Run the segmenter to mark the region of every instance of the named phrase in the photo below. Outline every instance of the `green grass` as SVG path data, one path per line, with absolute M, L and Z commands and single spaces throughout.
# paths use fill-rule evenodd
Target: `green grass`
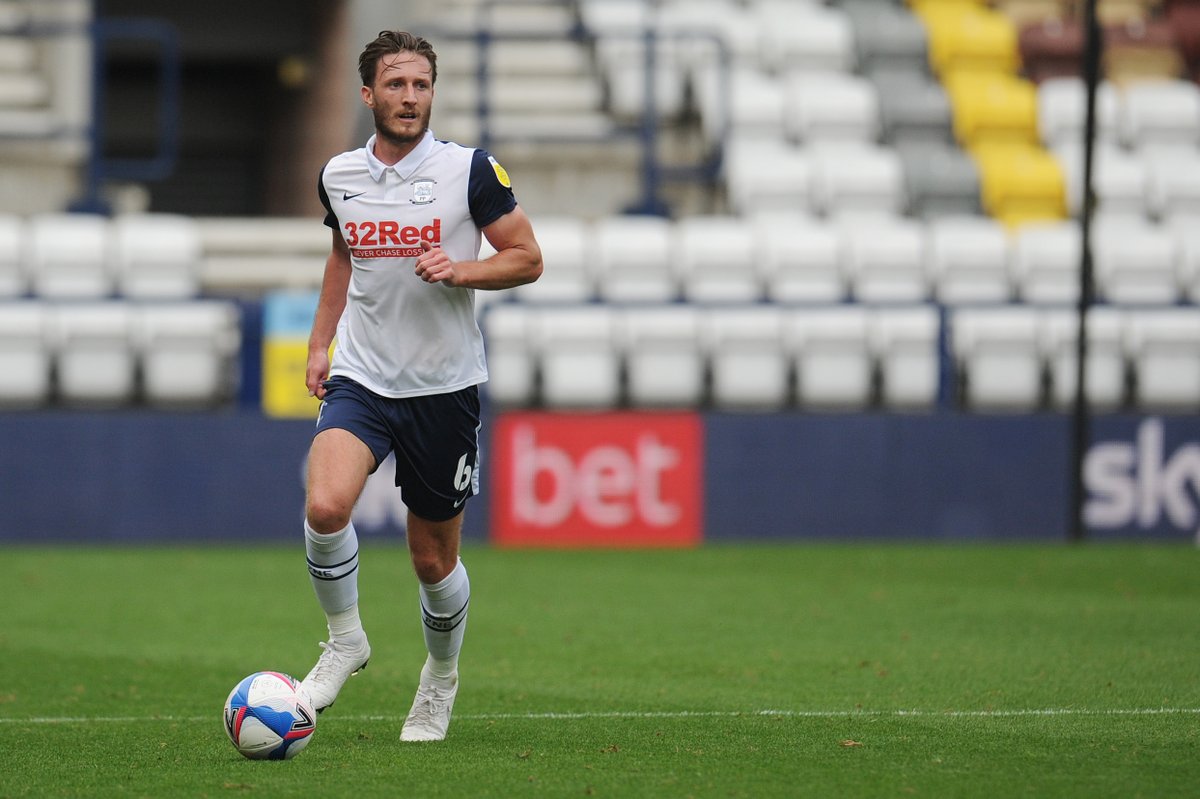
M 1200 552 L 1180 546 L 761 545 L 644 552 L 466 551 L 474 597 L 461 670 L 462 685 L 449 738 L 441 744 L 401 745 L 397 739 L 423 656 L 414 580 L 402 548 L 368 542 L 362 551 L 362 612 L 374 649 L 371 667 L 353 679 L 302 755 L 286 763 L 244 761 L 224 739 L 219 714 L 226 694 L 245 673 L 270 667 L 302 676 L 316 656 L 323 628 L 298 548 L 7 548 L 0 606 L 0 797 L 127 796 L 728 797 L 1139 797 L 1196 796 L 1200 785 Z

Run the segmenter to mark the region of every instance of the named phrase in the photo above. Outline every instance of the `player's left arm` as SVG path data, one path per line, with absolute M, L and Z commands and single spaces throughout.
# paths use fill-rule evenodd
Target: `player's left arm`
M 489 290 L 505 289 L 536 281 L 543 272 L 542 256 L 529 217 L 517 206 L 482 229 L 482 233 L 497 253 L 483 261 L 451 261 L 442 249 L 423 241 L 421 245 L 425 251 L 417 259 L 416 272 L 424 281 L 432 283 L 441 282 L 451 286 Z

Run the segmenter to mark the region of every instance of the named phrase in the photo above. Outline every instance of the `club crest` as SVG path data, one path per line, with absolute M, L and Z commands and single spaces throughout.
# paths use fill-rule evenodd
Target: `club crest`
M 419 178 L 412 181 L 413 192 L 413 196 L 410 203 L 420 205 L 429 204 L 435 201 L 434 190 L 435 180 L 427 178 Z

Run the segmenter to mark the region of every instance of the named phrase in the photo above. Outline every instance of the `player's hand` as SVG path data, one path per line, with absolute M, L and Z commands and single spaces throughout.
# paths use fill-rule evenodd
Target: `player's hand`
M 322 401 L 325 393 L 324 381 L 328 378 L 330 365 L 328 353 L 323 351 L 309 352 L 306 370 L 306 385 L 309 391 L 309 396 L 313 396 Z
M 423 251 L 417 258 L 415 266 L 415 274 L 427 283 L 444 283 L 449 286 L 456 286 L 456 281 L 455 265 L 440 247 L 434 247 L 428 240 L 421 240 L 420 245 Z

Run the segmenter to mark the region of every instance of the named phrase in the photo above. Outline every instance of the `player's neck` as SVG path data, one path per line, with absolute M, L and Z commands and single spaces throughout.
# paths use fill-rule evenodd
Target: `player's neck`
M 423 138 L 415 141 L 400 143 L 389 140 L 379 135 L 378 130 L 373 146 L 373 154 L 379 161 L 388 166 L 392 166 L 400 161 L 415 149 Z

